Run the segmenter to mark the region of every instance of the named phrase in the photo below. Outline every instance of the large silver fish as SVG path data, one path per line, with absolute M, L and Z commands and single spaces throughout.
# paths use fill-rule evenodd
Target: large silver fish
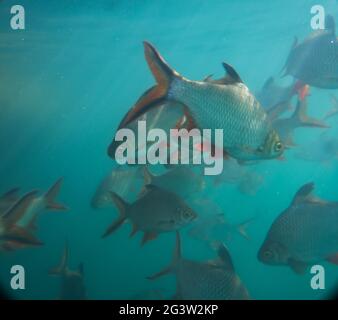
M 49 275 L 60 276 L 61 278 L 61 283 L 60 294 L 58 298 L 62 300 L 85 300 L 87 297 L 86 289 L 84 283 L 84 270 L 82 262 L 76 271 L 71 270 L 68 265 L 69 255 L 69 249 L 67 243 L 59 265 L 49 271 Z
M 179 196 L 174 193 L 152 185 L 146 185 L 146 191 L 141 198 L 132 203 L 128 203 L 115 193 L 111 193 L 112 198 L 118 209 L 120 216 L 107 230 L 103 236 L 106 237 L 117 229 L 128 219 L 132 224 L 132 229 L 131 236 L 139 231 L 143 231 L 144 235 L 142 240 L 142 244 L 148 241 L 156 238 L 159 233 L 168 232 L 180 229 L 188 224 L 198 216 Z
M 271 265 L 287 265 L 293 269 L 296 273 L 303 273 L 309 265 L 325 260 L 338 264 L 338 202 L 331 202 L 319 199 L 311 194 L 314 189 L 314 183 L 308 183 L 299 189 L 289 207 L 281 213 L 273 223 L 258 254 L 258 259 L 262 262 Z
M 316 31 L 301 43 L 297 43 L 297 38 L 294 43 L 285 65 L 285 75 L 291 75 L 305 83 L 316 87 L 330 89 L 334 89 L 338 88 L 338 42 L 335 31 L 335 25 L 334 18 L 328 15 L 325 20 L 325 30 Z
M 249 299 L 249 295 L 247 290 L 236 273 L 229 252 L 223 244 L 219 245 L 218 250 L 218 259 L 207 262 L 199 262 L 186 259 L 181 256 L 181 251 L 180 238 L 178 232 L 176 234 L 176 246 L 172 263 L 166 269 L 148 278 L 152 280 L 169 273 L 174 273 L 176 277 L 177 291 L 176 298 L 184 300 L 242 300 Z
M 230 65 L 223 63 L 227 73 L 226 82 L 221 84 L 204 81 L 192 81 L 180 76 L 177 72 L 170 68 L 154 47 L 149 42 L 144 42 L 145 56 L 149 66 L 158 84 L 139 100 L 131 111 L 127 115 L 121 125 L 122 127 L 127 125 L 138 117 L 156 106 L 153 102 L 165 98 L 185 105 L 185 114 L 189 121 L 189 128 L 210 129 L 223 129 L 223 146 L 224 154 L 228 154 L 239 160 L 267 159 L 279 157 L 283 152 L 284 148 L 265 111 L 247 87 L 242 81 L 237 73 Z M 110 148 L 108 152 L 111 157 L 115 156 Z

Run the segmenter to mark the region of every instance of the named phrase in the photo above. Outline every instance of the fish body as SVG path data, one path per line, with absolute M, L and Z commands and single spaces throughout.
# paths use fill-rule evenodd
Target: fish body
M 177 236 L 174 258 L 172 263 L 168 268 L 148 278 L 152 280 L 169 273 L 174 273 L 176 277 L 177 291 L 177 298 L 184 300 L 242 300 L 249 299 L 249 295 L 247 290 L 236 273 L 229 254 L 224 245 L 219 245 L 218 252 L 218 259 L 206 262 L 201 262 L 189 260 L 181 257 L 179 236 Z
M 278 216 L 278 218 L 274 221 L 258 254 L 259 260 L 266 264 L 275 265 L 289 265 L 296 273 L 303 273 L 308 265 L 314 264 L 324 260 L 331 260 L 335 263 L 338 263 L 337 255 L 338 251 L 338 202 L 329 202 L 319 199 L 311 194 L 314 188 L 314 183 L 309 183 L 300 188 L 296 194 L 290 206 Z
M 290 101 L 295 94 L 296 93 L 295 89 L 295 85 L 294 83 L 285 87 L 278 85 L 273 77 L 270 77 L 264 84 L 261 90 L 257 93 L 256 97 L 264 109 L 268 111 L 273 109 L 276 106 L 283 103 L 284 108 L 279 111 L 279 115 L 286 111 L 290 108 Z
M 133 235 L 138 231 L 144 232 L 144 236 L 142 240 L 142 244 L 157 237 L 158 233 L 168 232 L 180 229 L 188 224 L 197 217 L 197 214 L 176 194 L 152 185 L 146 185 L 147 190 L 141 198 L 130 204 L 125 201 L 115 193 L 111 194 L 114 202 L 117 206 L 121 216 L 109 227 L 104 235 L 104 237 L 110 234 L 114 231 L 127 219 L 131 222 L 133 228 L 131 235 Z
M 240 160 L 270 159 L 280 156 L 283 151 L 283 146 L 279 139 L 278 135 L 273 128 L 267 114 L 245 84 L 242 81 L 237 73 L 230 65 L 223 63 L 227 73 L 226 80 L 221 84 L 205 81 L 191 81 L 181 76 L 175 71 L 171 69 L 152 45 L 146 42 L 144 43 L 146 60 L 157 81 L 158 85 L 151 90 L 137 102 L 133 110 L 124 120 L 122 125 L 126 125 L 155 106 L 151 103 L 157 99 L 166 98 L 181 103 L 186 107 L 186 114 L 189 119 L 190 128 L 209 129 L 223 129 L 223 147 L 223 151 L 233 157 Z
M 111 199 L 110 192 L 116 192 L 119 196 L 128 200 L 134 200 L 137 196 L 137 189 L 141 187 L 141 171 L 140 167 L 134 166 L 119 166 L 113 169 L 100 183 L 96 190 L 94 195 L 91 201 L 91 206 L 94 208 L 102 208 L 113 205 Z
M 320 138 L 306 145 L 300 147 L 296 154 L 296 158 L 307 161 L 325 163 L 333 160 L 338 158 L 338 138 L 332 137 L 326 135 L 322 135 Z
M 334 89 L 338 88 L 338 42 L 335 31 L 335 23 L 332 16 L 326 16 L 326 26 L 325 30 L 320 30 L 313 33 L 305 40 L 301 43 L 295 42 L 288 57 L 285 67 L 285 74 L 291 75 L 305 83 L 315 87 L 330 89 Z
M 202 177 L 196 174 L 192 169 L 187 166 L 175 166 L 174 168 L 167 171 L 163 174 L 159 175 L 155 175 L 151 173 L 148 167 L 144 167 L 144 171 L 145 185 L 149 184 L 154 185 L 167 190 L 175 193 L 183 197 L 188 197 L 195 193 L 203 190 L 205 186 L 205 183 Z

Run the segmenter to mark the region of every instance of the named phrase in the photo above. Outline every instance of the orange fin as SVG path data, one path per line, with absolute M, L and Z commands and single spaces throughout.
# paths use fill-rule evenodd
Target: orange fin
M 37 239 L 34 235 L 24 228 L 17 226 L 13 226 L 10 230 L 6 231 L 4 235 L 1 236 L 2 239 L 8 241 L 12 242 L 15 244 L 23 245 L 26 246 L 38 246 L 43 245 L 43 243 Z
M 156 239 L 158 235 L 156 232 L 145 232 L 143 237 L 142 240 L 141 245 L 143 246 L 146 242 Z
M 66 242 L 66 243 L 63 254 L 61 258 L 61 260 L 58 266 L 53 268 L 49 271 L 49 275 L 61 275 L 65 273 L 67 269 L 68 262 L 69 256 L 69 249 L 68 242 Z
M 166 62 L 154 46 L 153 46 L 148 42 L 144 41 L 144 46 L 145 58 L 152 73 L 157 83 L 157 85 L 144 94 L 138 101 L 133 108 L 127 115 L 123 121 L 121 125 L 125 126 L 152 108 L 156 106 L 154 102 L 165 97 L 166 97 L 171 83 L 174 77 L 179 77 L 178 73 L 169 67 Z
M 338 265 L 338 253 L 334 255 L 329 257 L 328 259 L 327 257 L 327 261 L 333 264 Z

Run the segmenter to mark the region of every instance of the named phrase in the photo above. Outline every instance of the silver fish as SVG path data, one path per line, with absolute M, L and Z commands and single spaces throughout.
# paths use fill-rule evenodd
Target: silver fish
M 176 246 L 173 260 L 170 266 L 164 269 L 160 272 L 148 278 L 152 280 L 169 273 L 174 273 L 176 277 L 177 289 L 176 297 L 183 300 L 242 300 L 249 299 L 249 295 L 247 290 L 236 273 L 229 252 L 223 244 L 220 244 L 218 248 L 218 259 L 207 262 L 199 262 L 186 259 L 181 256 L 181 251 L 180 238 L 178 232 L 176 234 Z
M 155 175 L 151 173 L 146 165 L 144 168 L 144 181 L 145 185 L 151 184 L 162 188 L 175 193 L 185 198 L 190 196 L 195 193 L 203 190 L 205 186 L 205 183 L 202 177 L 194 172 L 193 170 L 186 166 L 175 166 L 175 168 L 171 169 L 160 175 Z
M 140 190 L 142 186 L 142 174 L 141 167 L 137 166 L 127 166 L 129 165 L 122 166 L 120 165 L 112 170 L 100 183 L 97 188 L 94 195 L 91 200 L 91 206 L 96 209 L 100 208 L 104 208 L 113 204 L 111 199 L 110 192 L 116 192 L 120 196 L 124 198 L 129 201 L 132 201 L 136 199 Z
M 132 229 L 131 236 L 139 231 L 143 231 L 144 235 L 142 241 L 142 245 L 148 241 L 156 238 L 159 233 L 168 232 L 180 229 L 188 224 L 198 216 L 179 196 L 174 193 L 152 185 L 147 185 L 146 188 L 147 192 L 144 193 L 142 197 L 132 203 L 128 203 L 125 201 L 115 193 L 111 193 L 112 198 L 118 209 L 120 216 L 107 230 L 102 237 L 106 237 L 117 229 L 128 219 L 132 224 Z
M 222 63 L 227 72 L 226 85 L 203 81 L 191 81 L 181 76 L 175 71 L 170 68 L 157 51 L 150 43 L 144 42 L 146 60 L 157 81 L 158 85 L 151 90 L 137 102 L 134 108 L 125 118 L 121 125 L 125 126 L 155 106 L 151 102 L 163 98 L 170 99 L 185 105 L 185 115 L 189 118 L 190 128 L 211 129 L 223 129 L 223 147 L 224 153 L 241 160 L 269 159 L 279 157 L 283 152 L 283 145 L 271 124 L 265 111 L 242 81 L 237 73 L 230 65 Z M 109 150 L 109 156 L 115 157 Z
M 308 183 L 299 189 L 289 207 L 281 213 L 273 223 L 267 235 L 265 240 L 258 253 L 258 259 L 265 264 L 274 265 L 287 265 L 293 269 L 296 273 L 304 273 L 308 266 L 324 260 L 328 260 L 338 265 L 338 202 L 331 202 L 319 199 L 311 194 L 314 189 L 314 183 Z

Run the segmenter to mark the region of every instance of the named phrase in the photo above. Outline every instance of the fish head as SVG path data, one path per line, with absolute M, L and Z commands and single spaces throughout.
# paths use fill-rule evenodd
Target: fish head
M 258 260 L 265 264 L 272 265 L 282 265 L 287 264 L 290 256 L 289 255 L 287 248 L 280 243 L 275 241 L 267 240 L 266 240 L 260 249 L 258 253 Z
M 258 159 L 271 159 L 280 157 L 283 154 L 285 147 L 279 136 L 279 134 L 273 129 L 271 129 L 266 138 L 263 144 L 255 150 L 256 155 Z
M 189 224 L 189 223 L 197 218 L 197 215 L 195 211 L 191 208 L 183 203 L 181 203 L 177 205 L 175 209 L 175 220 L 176 220 L 178 225 L 184 225 Z

